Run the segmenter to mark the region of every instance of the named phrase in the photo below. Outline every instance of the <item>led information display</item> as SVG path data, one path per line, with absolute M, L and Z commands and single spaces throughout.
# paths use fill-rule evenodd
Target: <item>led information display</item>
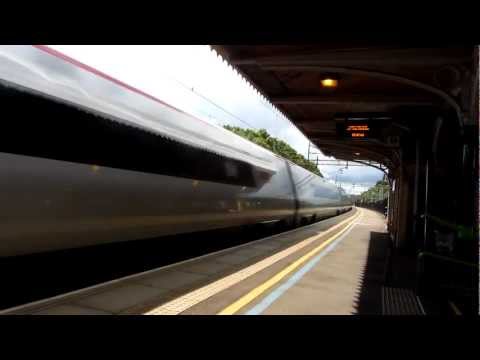
M 358 114 L 338 114 L 335 118 L 336 123 L 337 135 L 339 138 L 352 140 L 353 141 L 359 141 L 371 139 L 379 140 L 383 140 L 385 127 L 391 123 L 392 119 L 390 116 L 384 115 L 375 115 L 377 116 Z
M 339 137 L 344 138 L 349 138 L 355 140 L 365 140 L 372 137 L 372 131 L 370 121 L 362 118 L 362 121 L 354 120 L 349 120 L 345 119 L 337 122 L 337 133 Z
M 348 125 L 347 124 L 346 131 L 347 137 L 349 134 L 351 138 L 368 138 L 368 136 L 370 129 L 369 125 L 364 123 L 360 123 L 362 124 Z

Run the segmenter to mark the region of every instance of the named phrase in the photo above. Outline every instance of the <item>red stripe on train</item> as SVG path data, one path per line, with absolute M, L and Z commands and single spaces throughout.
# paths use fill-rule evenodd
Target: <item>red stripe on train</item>
M 104 78 L 117 84 L 132 91 L 144 96 L 154 101 L 158 102 L 175 110 L 185 114 L 198 120 L 205 122 L 207 122 L 183 111 L 153 96 L 146 93 L 139 89 L 127 84 L 92 67 L 68 56 L 56 50 L 44 45 L 32 45 L 32 46 L 49 54 L 72 64 L 87 71 Z

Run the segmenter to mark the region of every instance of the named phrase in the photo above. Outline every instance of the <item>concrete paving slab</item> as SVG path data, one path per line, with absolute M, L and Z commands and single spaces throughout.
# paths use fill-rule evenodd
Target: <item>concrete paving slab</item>
M 201 281 L 206 279 L 208 275 L 196 273 L 186 272 L 175 270 L 170 269 L 136 280 L 135 283 L 141 284 L 159 289 L 173 290 L 181 288 L 188 286 L 192 286 L 197 283 Z
M 72 305 L 61 305 L 50 308 L 34 313 L 34 315 L 112 315 L 113 313 L 100 310 Z
M 232 265 L 228 263 L 224 263 L 212 261 L 208 262 L 193 263 L 190 265 L 183 268 L 184 272 L 190 272 L 198 274 L 208 275 L 212 275 L 217 274 L 226 270 L 232 268 Z
M 261 251 L 270 251 L 275 250 L 280 248 L 281 246 L 278 242 L 276 243 L 270 242 L 268 243 L 262 243 L 256 244 L 251 246 L 251 248 L 260 250 Z
M 81 299 L 77 299 L 73 304 L 83 306 L 109 312 L 117 313 L 135 305 L 141 301 L 147 301 L 159 296 L 166 292 L 166 290 L 137 284 L 125 284 L 125 285 L 103 292 L 98 293 L 92 296 L 89 296 Z
M 260 256 L 264 253 L 266 253 L 265 249 L 253 248 L 248 247 L 246 248 L 235 251 L 235 255 L 244 257 L 247 259 L 249 259 Z
M 217 262 L 225 263 L 235 265 L 243 263 L 248 260 L 249 260 L 250 257 L 246 256 L 240 256 L 234 253 L 232 254 L 224 255 L 217 258 L 214 260 Z

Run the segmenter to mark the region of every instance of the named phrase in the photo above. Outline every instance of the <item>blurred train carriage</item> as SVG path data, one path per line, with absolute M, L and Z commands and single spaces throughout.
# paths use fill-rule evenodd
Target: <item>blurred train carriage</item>
M 151 96 L 46 47 L 16 46 L 1 46 L 0 51 L 0 99 L 2 107 L 2 129 L 0 136 L 0 255 L 4 257 L 115 242 L 259 223 L 279 221 L 293 225 L 335 215 L 350 209 L 351 205 L 343 200 L 337 188 L 318 176 L 224 129 L 191 116 Z

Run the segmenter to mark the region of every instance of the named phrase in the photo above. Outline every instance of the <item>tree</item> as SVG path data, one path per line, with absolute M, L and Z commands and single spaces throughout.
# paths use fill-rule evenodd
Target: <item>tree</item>
M 373 203 L 385 200 L 388 196 L 390 188 L 388 182 L 383 180 L 380 180 L 372 187 L 360 195 L 360 200 L 364 203 Z
M 267 149 L 318 175 L 324 177 L 316 165 L 309 161 L 295 150 L 289 145 L 280 139 L 270 136 L 268 132 L 264 129 L 256 130 L 246 129 L 225 125 L 224 128 L 235 133 L 236 134 L 245 138 L 250 141 Z

